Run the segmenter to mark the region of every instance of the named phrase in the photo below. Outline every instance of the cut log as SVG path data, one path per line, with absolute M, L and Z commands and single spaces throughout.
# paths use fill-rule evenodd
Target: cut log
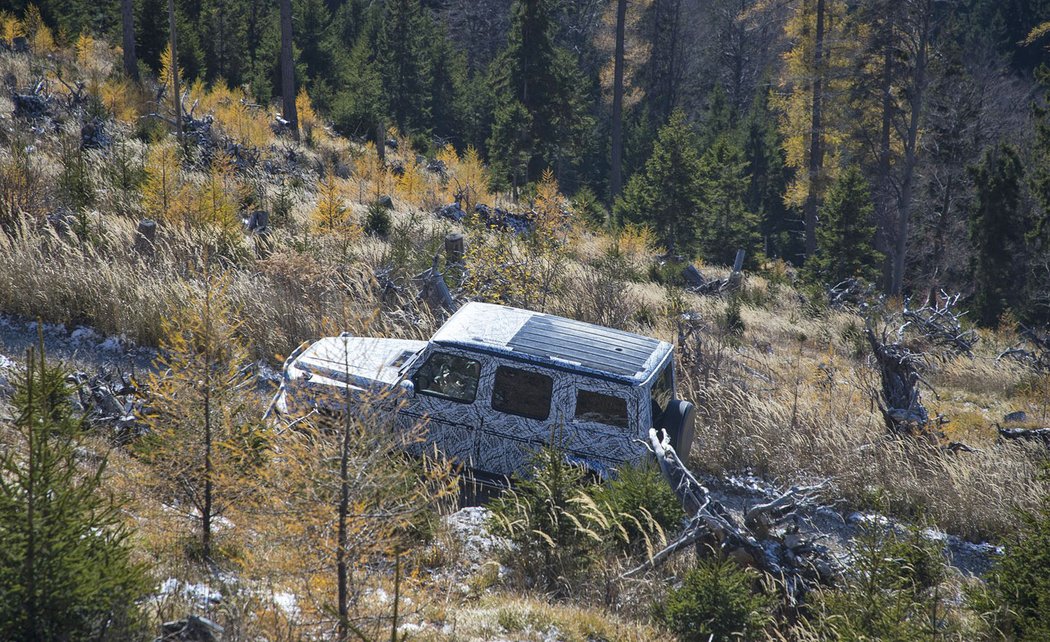
M 463 262 L 465 254 L 465 238 L 463 234 L 459 233 L 451 233 L 445 236 L 444 243 L 446 258 L 446 265 L 460 264 Z
M 139 222 L 136 232 L 134 243 L 134 251 L 142 256 L 152 257 L 155 252 L 155 247 L 157 224 L 153 219 L 144 219 Z

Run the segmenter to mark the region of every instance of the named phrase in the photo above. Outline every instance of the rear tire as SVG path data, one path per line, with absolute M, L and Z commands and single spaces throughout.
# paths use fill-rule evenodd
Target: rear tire
M 662 419 L 660 427 L 665 431 L 670 438 L 671 443 L 682 462 L 688 462 L 689 453 L 695 434 L 695 406 L 689 401 L 675 399 L 670 401 Z

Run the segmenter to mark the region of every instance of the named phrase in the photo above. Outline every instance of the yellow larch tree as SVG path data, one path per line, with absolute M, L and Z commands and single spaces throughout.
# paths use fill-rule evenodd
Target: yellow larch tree
M 142 188 L 142 204 L 148 216 L 165 223 L 171 224 L 181 222 L 184 212 L 184 183 L 181 175 L 179 153 L 175 145 L 165 142 L 150 146 L 146 167 L 146 179 Z
M 7 43 L 12 43 L 15 38 L 26 35 L 23 23 L 12 13 L 8 11 L 0 11 L 0 39 Z
M 199 523 L 199 557 L 212 560 L 215 522 L 253 494 L 252 481 L 265 459 L 266 439 L 260 423 L 260 408 L 252 391 L 253 379 L 244 366 L 250 362 L 246 346 L 239 334 L 240 315 L 229 302 L 229 279 L 205 273 L 183 308 L 164 322 L 161 350 L 148 386 L 150 398 L 147 412 L 143 418 L 150 432 L 138 445 L 140 455 L 150 463 L 156 475 L 156 491 L 193 522 Z
M 297 95 L 295 100 L 299 126 L 307 142 L 312 144 L 315 140 L 315 129 L 319 129 L 320 122 L 318 116 L 312 106 L 312 102 L 307 92 L 305 87 L 301 87 Z
M 836 176 L 851 143 L 847 96 L 852 62 L 861 39 L 858 33 L 859 26 L 850 20 L 845 0 L 797 0 L 796 8 L 784 27 L 791 46 L 784 56 L 783 73 L 771 96 L 771 104 L 781 115 L 779 124 L 783 137 L 787 165 L 796 171 L 785 195 L 785 201 L 789 206 L 806 207 L 808 201 L 819 202 L 823 190 Z M 820 122 L 817 134 L 819 156 L 816 160 L 815 184 L 810 188 L 815 116 Z M 823 7 L 820 46 L 816 37 L 818 10 Z
M 45 54 L 53 51 L 55 47 L 55 43 L 52 31 L 46 24 L 38 7 L 34 4 L 29 4 L 26 8 L 23 19 L 24 35 L 28 38 L 33 51 L 39 54 Z
M 360 235 L 360 228 L 353 223 L 352 212 L 346 203 L 347 189 L 346 181 L 335 174 L 334 167 L 330 164 L 326 169 L 324 176 L 319 179 L 317 184 L 318 194 L 317 204 L 311 214 L 311 220 L 314 227 L 321 232 L 350 234 L 355 237 Z

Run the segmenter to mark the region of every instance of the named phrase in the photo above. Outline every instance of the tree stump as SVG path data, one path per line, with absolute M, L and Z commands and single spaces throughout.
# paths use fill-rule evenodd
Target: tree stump
M 444 238 L 444 243 L 446 258 L 446 265 L 460 264 L 463 263 L 465 252 L 465 238 L 463 234 L 459 233 L 450 233 Z
M 133 249 L 137 254 L 147 257 L 152 257 L 155 253 L 155 246 L 157 223 L 151 219 L 144 219 L 139 222 L 136 232 Z
M 738 249 L 735 259 L 733 269 L 727 283 L 729 290 L 737 290 L 741 286 L 743 278 L 742 269 L 745 257 L 745 250 L 741 249 Z

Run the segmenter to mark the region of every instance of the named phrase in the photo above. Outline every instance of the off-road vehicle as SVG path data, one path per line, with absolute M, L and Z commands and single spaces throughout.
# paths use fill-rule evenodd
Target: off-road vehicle
M 490 304 L 468 303 L 458 310 L 427 342 L 343 336 L 324 338 L 302 346 L 286 360 L 283 382 L 271 408 L 281 415 L 295 417 L 307 412 L 343 412 L 347 403 L 366 398 L 362 392 L 379 390 L 396 399 L 397 425 L 402 429 L 422 425 L 426 440 L 411 449 L 438 448 L 451 459 L 474 471 L 501 476 L 525 474 L 537 449 L 552 442 L 571 459 L 603 477 L 646 457 L 649 428 L 666 429 L 677 452 L 688 453 L 693 437 L 693 404 L 676 398 L 673 346 L 657 339 L 541 313 Z

